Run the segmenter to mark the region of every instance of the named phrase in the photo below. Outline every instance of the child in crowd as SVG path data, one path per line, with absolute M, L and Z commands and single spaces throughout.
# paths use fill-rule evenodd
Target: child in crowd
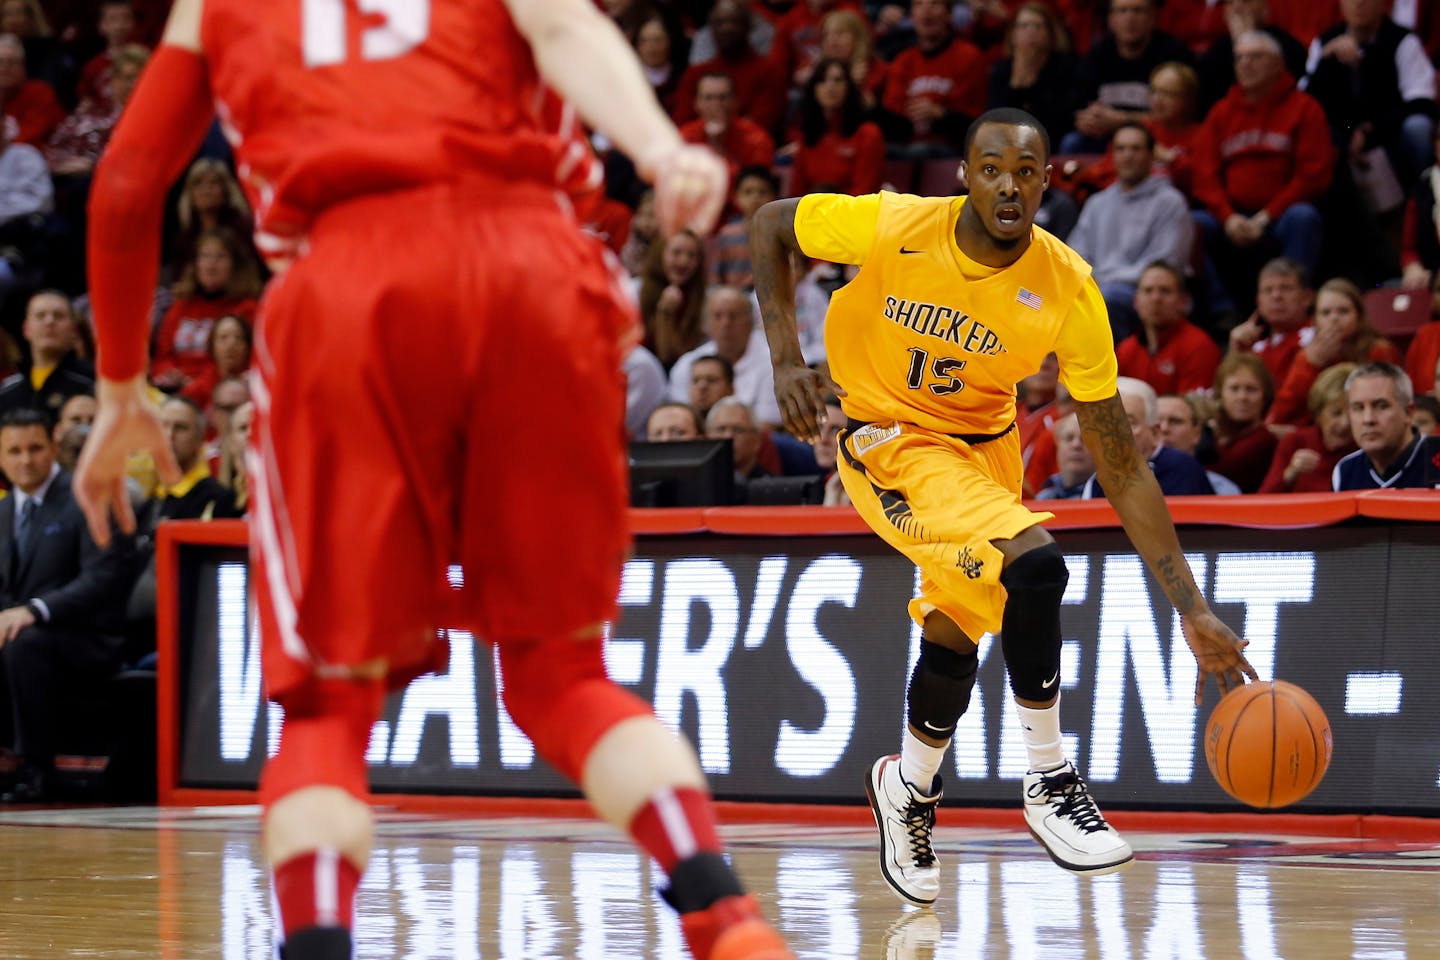
M 751 220 L 761 206 L 776 199 L 779 193 L 779 181 L 768 167 L 752 166 L 739 171 L 731 204 L 736 213 L 716 234 L 711 241 L 711 267 L 710 282 L 751 290 L 753 286 L 749 241 L 749 228 Z

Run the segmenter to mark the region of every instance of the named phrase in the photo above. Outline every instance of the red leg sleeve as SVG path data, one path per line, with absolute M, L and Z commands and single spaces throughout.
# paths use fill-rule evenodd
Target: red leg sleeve
M 612 683 L 605 674 L 600 638 L 507 642 L 500 645 L 505 704 L 516 724 L 528 735 L 542 756 L 572 782 L 579 783 L 586 759 L 597 741 L 616 724 L 631 717 L 652 714 L 649 704 Z
M 381 680 L 318 679 L 282 701 L 286 713 L 278 751 L 264 767 L 259 788 L 261 802 L 267 809 L 277 801 L 302 788 L 314 786 L 338 787 L 362 802 L 369 803 L 368 770 L 365 760 L 371 729 L 383 706 L 384 692 Z

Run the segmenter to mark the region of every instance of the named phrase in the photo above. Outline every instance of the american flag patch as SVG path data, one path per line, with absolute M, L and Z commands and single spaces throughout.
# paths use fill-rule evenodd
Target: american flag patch
M 1017 294 L 1016 301 L 1021 303 L 1035 310 L 1040 310 L 1043 304 L 1042 297 L 1027 289 L 1021 288 Z

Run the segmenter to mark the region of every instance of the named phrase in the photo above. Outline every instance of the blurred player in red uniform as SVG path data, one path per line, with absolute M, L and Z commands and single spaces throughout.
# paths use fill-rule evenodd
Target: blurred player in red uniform
M 621 359 L 638 332 L 596 242 L 580 233 L 571 210 L 578 139 L 556 118 L 546 83 L 630 156 L 654 186 L 661 225 L 708 230 L 724 201 L 725 169 L 706 149 L 686 147 L 659 109 L 621 34 L 586 0 L 373 0 L 363 7 L 346 0 L 181 0 L 97 172 L 91 204 L 90 283 L 99 340 L 100 410 L 75 483 L 97 538 L 108 541 L 111 510 L 124 530 L 135 523 L 122 487 L 128 452 L 151 450 L 166 476 L 179 477 L 145 393 L 146 342 L 164 196 L 218 110 L 257 214 L 257 244 L 271 260 L 290 263 L 265 296 L 255 340 L 252 550 L 268 694 L 286 708 L 280 748 L 261 779 L 265 852 L 273 867 L 288 960 L 350 958 L 352 903 L 374 832 L 363 753 L 385 693 L 445 661 L 434 631 L 443 624 L 465 626 L 499 646 L 507 709 L 551 764 L 580 785 L 600 816 L 628 832 L 664 868 L 691 952 L 703 960 L 792 958 L 723 859 L 703 774 L 692 749 L 658 722 L 646 704 L 607 681 L 602 664 L 601 623 L 613 615 L 627 533 Z M 443 573 L 455 561 L 466 570 L 463 590 L 450 591 Z

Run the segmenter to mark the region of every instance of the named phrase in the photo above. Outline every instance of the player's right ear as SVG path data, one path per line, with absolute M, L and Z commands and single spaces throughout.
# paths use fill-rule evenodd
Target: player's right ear
M 958 167 L 956 176 L 959 184 L 967 193 L 969 189 L 968 178 L 968 166 L 967 161 L 961 160 Z

